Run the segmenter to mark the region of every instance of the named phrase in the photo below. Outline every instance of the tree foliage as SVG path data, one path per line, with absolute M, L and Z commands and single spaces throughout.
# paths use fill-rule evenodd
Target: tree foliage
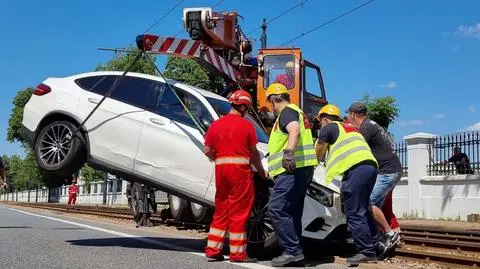
M 388 128 L 395 120 L 399 115 L 400 110 L 395 98 L 391 96 L 387 96 L 375 98 L 371 98 L 367 93 L 363 98 L 362 102 L 363 101 L 367 107 L 368 111 L 368 115 L 370 119 L 374 120 L 376 122 L 381 126 L 387 130 Z
M 219 93 L 225 86 L 225 81 L 220 77 L 213 73 L 208 71 L 207 69 L 191 59 L 182 58 L 169 56 L 163 74 L 167 78 L 175 80 L 207 90 L 212 92 Z
M 121 56 L 115 58 L 102 65 L 102 64 L 97 65 L 95 71 L 125 71 L 131 63 L 132 63 L 136 56 L 140 52 L 137 48 L 133 48 L 131 52 L 127 52 L 127 53 Z M 150 57 L 141 57 L 132 67 L 129 72 L 135 72 L 153 75 L 155 75 L 156 71 L 154 63 L 156 61 L 156 57 L 151 57 L 153 58 L 153 62 L 150 59 Z
M 90 185 L 90 183 L 103 180 L 105 176 L 105 172 L 97 170 L 88 165 L 84 165 L 80 171 L 80 174 L 84 180 L 86 184 L 86 185 Z
M 7 140 L 12 143 L 15 142 L 19 142 L 24 143 L 24 139 L 20 135 L 20 129 L 22 124 L 23 114 L 23 110 L 26 104 L 29 100 L 33 93 L 34 89 L 32 88 L 27 88 L 19 91 L 16 95 L 13 100 L 13 108 L 10 115 L 9 123 L 7 131 Z

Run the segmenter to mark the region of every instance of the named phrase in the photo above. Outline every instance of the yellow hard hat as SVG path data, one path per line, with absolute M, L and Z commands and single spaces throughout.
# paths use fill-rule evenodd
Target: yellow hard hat
M 286 86 L 280 83 L 273 83 L 267 88 L 266 93 L 266 95 L 267 101 L 271 94 L 272 95 L 278 95 L 284 93 L 288 93 Z
M 286 63 L 285 67 L 288 68 L 294 68 L 294 66 L 295 66 L 293 61 L 290 61 Z
M 328 104 L 324 106 L 320 109 L 320 110 L 317 117 L 319 119 L 322 114 L 325 114 L 340 117 L 340 111 L 338 107 L 334 105 Z

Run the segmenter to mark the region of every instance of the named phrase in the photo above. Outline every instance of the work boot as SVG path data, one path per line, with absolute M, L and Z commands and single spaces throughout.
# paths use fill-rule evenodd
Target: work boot
M 210 261 L 224 261 L 225 259 L 225 257 L 221 254 L 217 254 L 219 255 L 211 256 L 206 256 L 209 262 Z
M 357 265 L 361 263 L 373 263 L 377 262 L 377 257 L 375 256 L 370 257 L 365 255 L 361 253 L 357 253 L 357 254 L 353 256 L 346 259 L 346 261 L 347 265 L 351 266 L 353 265 Z
M 381 259 L 391 250 L 400 242 L 400 235 L 397 233 L 392 231 L 388 233 L 385 233 L 379 241 L 378 243 L 377 252 L 377 256 Z
M 230 262 L 235 263 L 257 263 L 258 260 L 255 258 L 247 257 L 246 259 L 242 260 L 230 260 Z
M 303 253 L 301 253 L 297 255 L 292 255 L 284 253 L 282 255 L 273 259 L 272 260 L 271 265 L 277 267 L 281 267 L 289 264 L 293 262 L 298 262 L 304 260 L 305 257 L 304 257 Z

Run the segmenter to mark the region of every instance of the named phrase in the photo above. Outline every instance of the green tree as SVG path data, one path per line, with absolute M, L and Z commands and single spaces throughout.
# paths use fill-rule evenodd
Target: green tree
M 399 115 L 400 110 L 395 98 L 391 96 L 387 96 L 375 98 L 370 97 L 367 93 L 362 100 L 365 104 L 367 106 L 369 119 L 370 118 L 376 122 L 381 126 L 387 130 L 388 128 L 395 120 Z
M 97 65 L 95 71 L 125 71 L 127 68 L 133 61 L 139 51 L 137 48 L 131 48 L 132 51 L 125 54 L 121 56 L 115 58 L 102 65 L 102 64 Z M 135 72 L 153 75 L 157 74 L 156 73 L 154 62 L 156 62 L 156 56 L 152 56 L 153 62 L 147 57 L 141 57 L 134 65 L 130 70 L 130 72 Z
M 13 108 L 10 115 L 9 123 L 7 131 L 7 141 L 11 142 L 11 143 L 15 142 L 19 142 L 24 144 L 24 139 L 20 135 L 20 129 L 22 124 L 23 114 L 23 110 L 26 104 L 29 100 L 33 93 L 34 89 L 32 88 L 27 88 L 19 91 L 16 95 L 13 100 Z
M 88 165 L 84 165 L 80 171 L 80 175 L 84 178 L 86 185 L 90 185 L 90 183 L 103 180 L 105 176 L 105 172 L 97 170 Z
M 182 58 L 169 56 L 163 74 L 167 78 L 175 80 L 207 90 L 212 92 L 219 93 L 225 86 L 225 81 L 220 77 L 213 73 L 208 71 L 207 69 L 191 59 Z

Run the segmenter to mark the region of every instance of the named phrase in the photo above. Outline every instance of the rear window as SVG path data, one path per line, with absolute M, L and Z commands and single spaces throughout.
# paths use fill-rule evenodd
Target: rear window
M 103 95 L 107 92 L 114 83 L 116 79 L 119 76 L 113 75 L 103 75 L 99 76 L 95 76 L 80 78 L 75 80 L 75 83 L 84 90 Z

